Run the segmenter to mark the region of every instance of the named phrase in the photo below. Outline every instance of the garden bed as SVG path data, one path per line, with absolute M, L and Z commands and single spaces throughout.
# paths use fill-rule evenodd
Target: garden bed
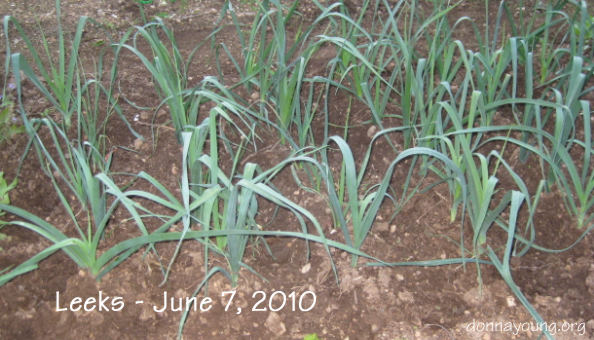
M 294 9 L 291 2 L 263 1 L 176 1 L 146 2 L 108 0 L 60 3 L 67 55 L 81 14 L 98 21 L 86 23 L 73 73 L 72 102 L 61 108 L 39 89 L 53 83 L 40 75 L 41 68 L 51 69 L 42 50 L 45 35 L 48 50 L 58 51 L 55 3 L 0 4 L 0 13 L 11 15 L 22 24 L 22 33 L 7 19 L 10 53 L 21 52 L 33 70 L 18 69 L 17 58 L 4 53 L 3 107 L 10 107 L 10 126 L 25 126 L 21 132 L 1 141 L 0 168 L 8 182 L 18 177 L 18 185 L 10 191 L 0 232 L 0 271 L 0 339 L 150 338 L 206 338 L 367 339 L 535 339 L 542 335 L 558 339 L 590 339 L 594 333 L 594 245 L 592 235 L 593 171 L 591 129 L 594 92 L 592 9 L 565 1 L 463 2 L 451 7 L 439 1 L 300 2 Z M 38 268 L 17 266 L 59 241 L 65 244 L 38 262 Z M 86 237 L 97 246 L 83 256 L 70 241 Z M 44 61 L 36 65 L 24 37 L 29 37 Z M 176 62 L 174 51 L 179 51 L 183 63 L 195 51 L 188 68 Z M 538 330 L 538 318 L 549 326 L 547 335 Z M 8 279 L 15 267 L 25 273 Z M 541 14 L 534 22 L 527 17 L 533 11 Z M 190 314 L 180 311 L 189 300 Z

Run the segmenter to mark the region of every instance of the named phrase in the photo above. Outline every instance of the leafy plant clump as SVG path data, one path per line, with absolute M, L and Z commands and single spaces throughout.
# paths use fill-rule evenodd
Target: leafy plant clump
M 4 177 L 4 173 L 0 171 L 0 204 L 10 204 L 9 192 L 15 188 L 17 184 L 17 179 L 15 178 L 9 185 L 6 181 Z M 0 241 L 10 238 L 6 234 L 0 233 Z M 5 215 L 5 212 L 0 209 L 0 216 Z M 0 221 L 0 229 L 5 222 Z M 2 249 L 0 246 L 0 252 Z
M 10 204 L 10 200 L 9 193 L 12 190 L 16 187 L 18 180 L 15 178 L 9 185 L 8 183 L 4 177 L 4 172 L 0 171 L 0 203 L 3 204 Z M 4 215 L 4 211 L 0 210 L 0 216 Z
M 12 139 L 15 136 L 24 132 L 24 127 L 18 123 L 18 119 L 14 115 L 14 104 L 10 99 L 0 98 L 1 102 L 0 107 L 0 145 L 1 145 L 8 140 Z

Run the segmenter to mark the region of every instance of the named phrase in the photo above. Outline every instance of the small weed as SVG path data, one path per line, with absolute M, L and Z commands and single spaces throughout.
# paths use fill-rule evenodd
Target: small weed
M 10 204 L 10 199 L 8 194 L 11 190 L 15 188 L 17 184 L 17 179 L 15 178 L 9 185 L 7 182 L 4 178 L 4 173 L 0 171 L 0 203 L 5 204 Z M 1 216 L 5 213 L 0 210 L 0 216 Z
M 17 179 L 14 179 L 10 185 L 9 186 L 3 176 L 3 172 L 0 172 L 0 203 L 7 204 L 11 203 L 9 197 L 8 193 L 17 185 Z M 0 233 L 0 241 L 2 241 L 9 238 L 6 234 Z M 0 210 L 0 216 L 4 215 L 4 211 Z M 3 224 L 2 220 L 1 222 L 0 220 L 0 229 Z M 3 251 L 2 247 L 0 247 L 0 251 Z
M 7 204 L 11 203 L 9 198 L 8 193 L 12 188 L 13 190 L 17 183 L 16 178 L 9 186 L 6 181 L 3 177 L 3 172 L 0 172 L 0 203 Z M 6 234 L 0 233 L 0 241 L 2 241 L 9 238 Z M 0 216 L 4 215 L 4 211 L 0 210 Z M 3 225 L 2 221 L 0 221 L 0 227 Z M 3 251 L 2 247 L 0 247 L 0 251 Z
M 7 240 L 5 241 L 10 241 L 11 237 L 5 234 L 1 233 L 0 234 L 0 241 L 2 241 Z M 4 250 L 2 249 L 4 248 L 0 247 L 0 252 Z M 2 272 L 1 270 L 0 272 Z
M 153 4 L 154 1 L 152 0 L 137 0 L 137 3 L 145 5 L 146 4 Z M 173 3 L 177 0 L 169 0 L 166 2 Z
M 252 11 L 256 11 L 258 8 L 258 2 L 255 0 L 240 0 L 239 2 L 244 5 L 248 6 Z
M 24 132 L 24 127 L 18 124 L 18 119 L 13 115 L 14 109 L 14 104 L 11 100 L 2 98 L 2 102 L 0 104 L 0 145 L 5 141 L 11 139 L 16 135 Z
M 580 36 L 583 32 L 583 36 L 584 40 L 590 40 L 594 39 L 594 16 L 590 16 L 586 14 L 586 16 L 587 16 L 583 22 L 578 22 L 574 23 L 573 28 L 576 35 L 576 36 Z

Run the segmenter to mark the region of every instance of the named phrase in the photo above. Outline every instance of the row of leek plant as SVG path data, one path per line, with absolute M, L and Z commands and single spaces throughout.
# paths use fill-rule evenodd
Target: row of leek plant
M 115 112 L 136 137 L 143 138 L 133 130 L 117 102 L 115 94 L 115 80 L 117 73 L 117 62 L 113 63 L 109 75 L 109 86 L 104 86 L 102 82 L 103 74 L 103 64 L 106 51 L 102 51 L 96 64 L 95 76 L 91 79 L 87 79 L 86 73 L 80 61 L 80 51 L 83 35 L 89 23 L 100 29 L 101 25 L 95 21 L 85 16 L 80 18 L 72 38 L 63 30 L 61 19 L 61 11 L 60 0 L 56 0 L 57 31 L 56 36 L 57 46 L 50 44 L 50 40 L 41 32 L 41 46 L 37 47 L 28 36 L 20 23 L 13 17 L 8 15 L 3 18 L 2 25 L 5 38 L 6 56 L 4 66 L 4 88 L 8 82 L 8 77 L 12 74 L 15 79 L 16 87 L 20 90 L 24 76 L 34 85 L 57 113 L 59 117 L 58 121 L 65 132 L 69 132 L 76 120 L 77 128 L 83 123 L 84 132 L 88 134 L 88 138 L 97 139 L 101 131 L 95 131 L 93 127 L 102 127 L 98 120 L 107 118 L 99 115 L 96 98 L 103 92 L 110 108 L 108 116 Z M 25 49 L 23 53 L 13 53 L 11 37 L 13 33 L 25 43 Z M 28 121 L 28 117 L 22 117 L 25 125 Z M 111 41 L 111 37 L 106 33 L 106 40 Z M 81 117 L 84 108 L 87 117 Z M 57 57 L 51 52 L 57 49 Z M 32 62 L 25 58 L 24 54 L 31 58 Z M 92 104 L 91 96 L 96 99 Z

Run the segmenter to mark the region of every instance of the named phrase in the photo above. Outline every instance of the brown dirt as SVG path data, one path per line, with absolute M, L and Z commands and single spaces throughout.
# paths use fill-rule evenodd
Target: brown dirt
M 266 239 L 274 258 L 261 243 L 251 243 L 244 259 L 264 280 L 243 268 L 231 308 L 224 310 L 229 297 L 221 294 L 232 289 L 225 277 L 216 274 L 209 282 L 208 296 L 213 300 L 211 311 L 190 313 L 183 333 L 185 339 L 264 339 L 268 338 L 301 339 L 307 334 L 316 333 L 322 339 L 530 339 L 538 337 L 538 332 L 509 333 L 472 331 L 473 322 L 530 322 L 531 318 L 493 267 L 481 265 L 482 294 L 479 289 L 476 265 L 429 267 L 351 267 L 349 255 L 341 251 L 330 251 L 339 271 L 340 285 L 335 280 L 327 253 L 322 247 L 312 244 L 312 255 L 308 260 L 304 241 L 284 238 Z M 155 312 L 151 306 L 161 306 L 164 294 L 181 298 L 190 297 L 205 275 L 202 245 L 187 241 L 173 266 L 171 278 L 161 287 L 162 277 L 155 256 L 136 253 L 97 282 L 60 251 L 41 263 L 39 269 L 15 279 L 0 288 L 0 339 L 78 339 L 82 338 L 133 339 L 172 339 L 176 337 L 181 313 L 175 311 Z M 557 339 L 589 339 L 594 333 L 594 240 L 591 234 L 571 250 L 558 254 L 548 254 L 533 250 L 512 261 L 514 280 L 547 322 L 586 323 L 584 335 L 577 331 L 556 333 Z M 448 188 L 441 185 L 426 193 L 415 195 L 392 221 L 393 206 L 384 206 L 362 250 L 387 261 L 411 261 L 459 257 L 460 222 L 450 223 Z M 117 118 L 112 119 L 107 131 L 111 145 L 136 149 L 137 153 L 116 149 L 114 171 L 134 173 L 144 170 L 173 190 L 178 186 L 176 174 L 181 165 L 179 147 L 171 129 L 161 127 L 158 140 L 151 145 L 150 117 L 143 116 L 133 127 L 150 140 L 135 145 L 134 138 Z M 32 154 L 24 162 L 18 187 L 10 193 L 12 202 L 67 230 L 69 222 L 50 183 L 40 170 L 38 162 Z M 166 13 L 180 44 L 187 53 L 198 40 L 207 36 L 217 16 L 220 2 L 213 0 L 189 1 L 147 6 L 149 15 Z M 570 245 L 580 234 L 566 213 L 558 194 L 553 191 L 542 198 L 535 221 L 538 245 L 560 249 Z M 78 15 L 88 15 L 111 25 L 112 32 L 121 33 L 131 24 L 140 24 L 138 11 L 131 0 L 80 1 L 62 1 L 67 26 L 72 28 Z M 0 241 L 0 268 L 19 263 L 48 246 L 48 242 L 23 229 L 8 225 L 0 231 L 10 237 Z M 157 105 L 148 74 L 133 56 L 125 54 L 122 58 L 122 86 L 128 98 L 146 106 Z M 330 238 L 341 239 L 321 197 L 299 190 L 286 170 L 275 182 L 276 187 L 287 196 L 311 211 L 320 221 Z M 53 1 L 32 1 L 29 5 L 1 3 L 0 12 L 15 15 L 34 37 L 36 20 L 44 29 L 54 27 Z M 370 140 L 367 131 L 371 113 L 355 103 L 350 121 L 357 126 L 351 130 L 348 141 L 360 162 Z M 302 296 L 304 305 L 311 303 L 311 291 L 316 295 L 315 307 L 310 311 L 291 310 L 290 298 L 286 307 L 277 312 L 254 310 L 262 294 L 280 304 L 279 295 L 295 293 L 297 304 Z M 0 168 L 8 179 L 14 178 L 26 137 L 18 136 L 3 146 L 0 152 Z M 105 248 L 139 234 L 124 212 L 118 210 L 106 235 Z M 76 297 L 97 298 L 109 296 L 107 307 L 118 308 L 118 301 L 125 303 L 122 311 L 56 311 Z M 290 152 L 271 138 L 265 138 L 261 150 L 247 157 L 264 168 L 274 165 Z M 373 157 L 370 178 L 382 173 L 394 156 L 384 141 L 379 141 Z M 277 216 L 266 215 L 263 219 L 269 229 L 299 230 L 296 219 L 282 210 Z M 196 81 L 216 72 L 209 49 L 205 47 L 191 74 Z M 466 3 L 459 13 L 484 21 L 484 8 L 479 4 Z M 331 100 L 332 121 L 339 124 L 347 102 L 339 97 Z M 25 90 L 26 104 L 41 111 L 45 106 L 29 83 Z M 515 162 L 516 170 L 524 178 L 535 177 L 536 164 Z M 171 243 L 156 246 L 167 263 L 176 245 Z M 408 169 L 403 166 L 395 171 L 394 183 L 400 182 Z M 86 58 L 96 52 L 92 44 L 95 32 L 91 31 Z M 139 111 L 127 105 L 125 112 L 130 121 Z M 461 30 L 461 39 L 475 40 L 471 30 Z M 248 0 L 240 8 L 249 17 L 252 8 Z M 231 30 L 220 35 L 231 42 L 235 39 Z M 227 266 L 223 259 L 215 258 L 210 265 Z M 166 125 L 167 117 L 158 115 L 157 124 Z M 315 12 L 307 3 L 301 10 L 309 14 Z M 229 73 L 233 73 L 231 65 L 223 63 Z M 199 300 L 206 297 L 203 290 L 198 296 Z

